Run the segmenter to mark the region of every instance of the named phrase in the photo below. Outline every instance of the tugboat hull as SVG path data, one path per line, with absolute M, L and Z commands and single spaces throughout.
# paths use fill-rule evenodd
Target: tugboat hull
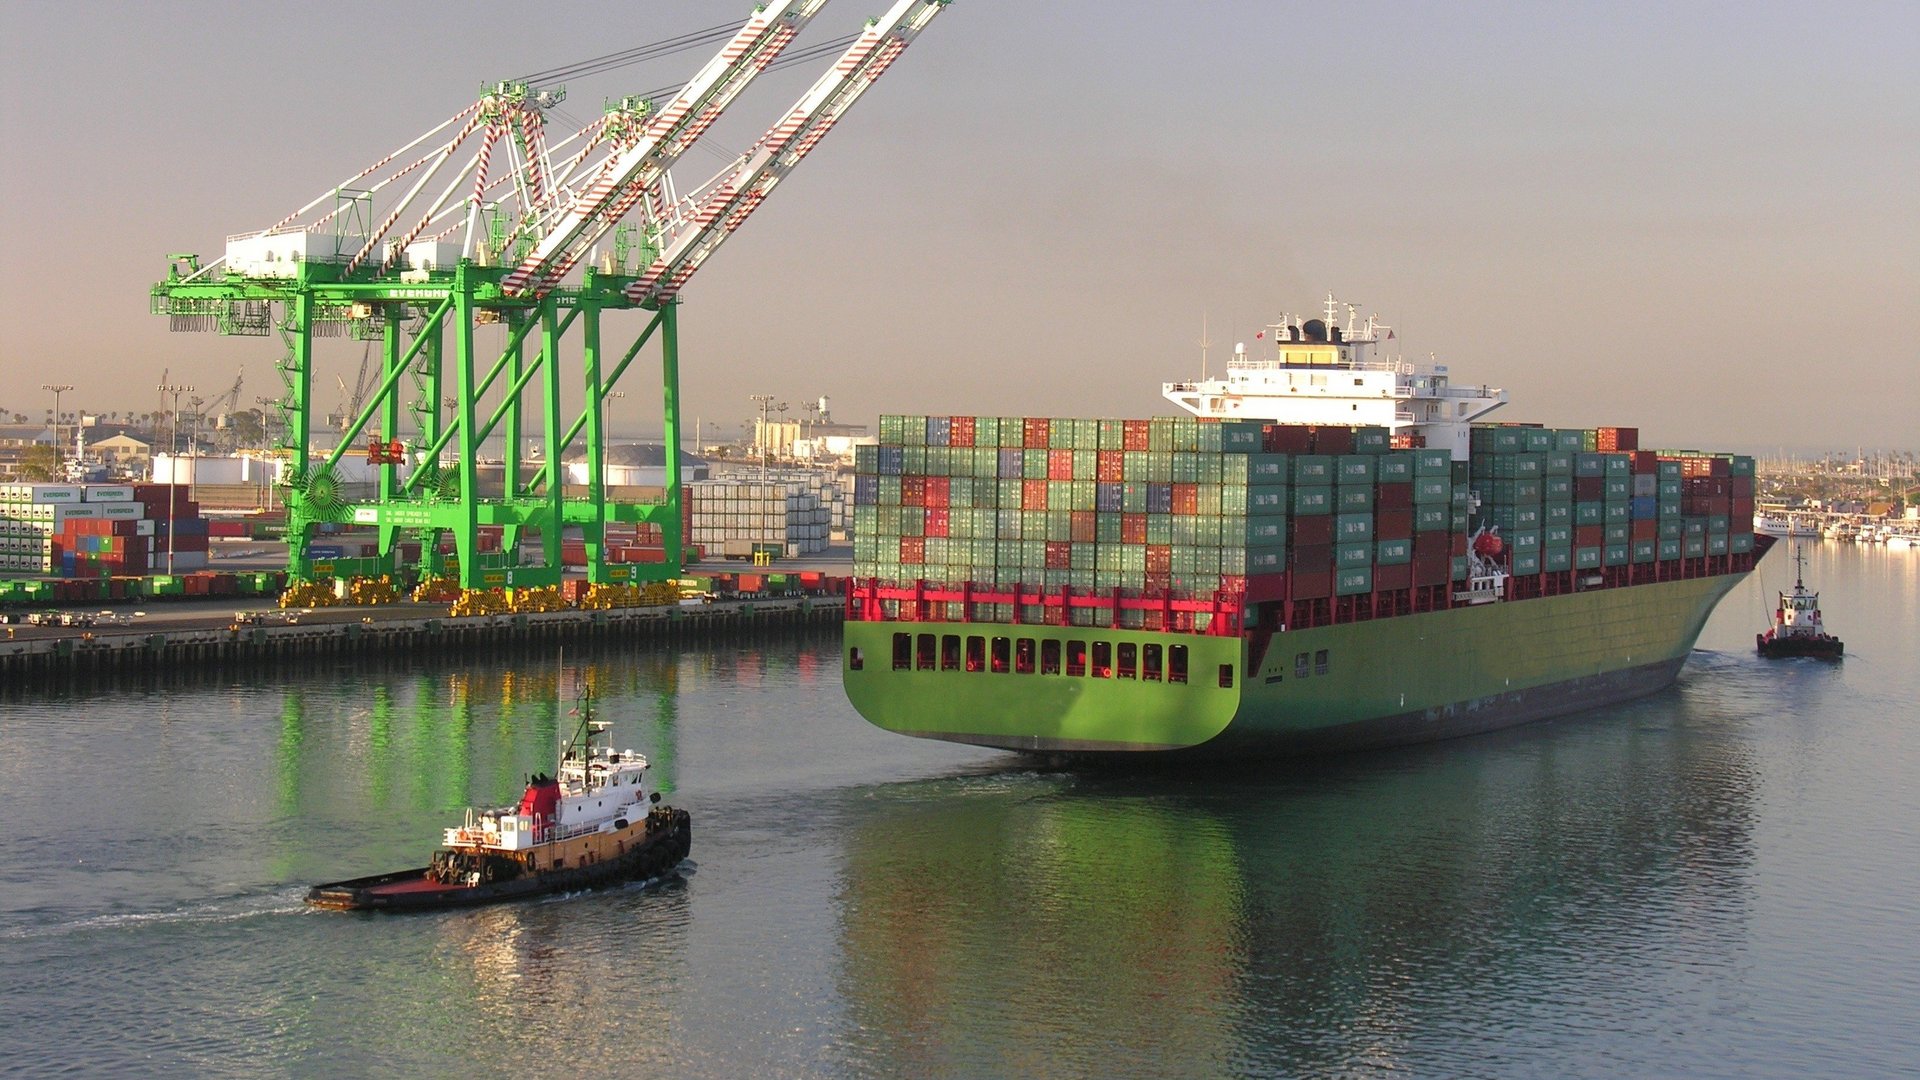
M 1757 650 L 1761 656 L 1769 659 L 1790 658 L 1811 658 L 1829 660 L 1843 659 L 1844 645 L 1840 639 L 1827 636 L 1817 638 L 1801 637 L 1774 638 L 1761 633 L 1757 638 Z
M 655 876 L 677 865 L 690 852 L 691 834 L 690 816 L 686 810 L 659 810 L 660 826 L 650 828 L 644 840 L 616 857 L 586 865 L 548 869 L 507 880 L 469 884 L 451 884 L 434 881 L 424 867 L 318 885 L 310 889 L 305 899 L 310 906 L 330 910 L 403 912 L 439 910 L 525 899 L 546 894 L 595 888 Z

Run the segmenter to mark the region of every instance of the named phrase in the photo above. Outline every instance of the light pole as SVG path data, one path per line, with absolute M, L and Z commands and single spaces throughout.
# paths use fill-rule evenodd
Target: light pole
M 178 405 L 180 394 L 192 393 L 195 388 L 191 385 L 163 384 L 156 387 L 159 393 L 172 396 L 173 401 L 172 416 L 172 432 L 169 442 L 169 465 L 167 523 L 167 574 L 172 575 L 174 571 L 174 552 L 173 531 L 178 452 L 177 442 L 178 428 Z
M 772 395 L 756 394 L 750 395 L 750 399 L 758 403 L 760 408 L 760 422 L 755 441 L 760 449 L 761 463 L 761 478 L 764 482 L 767 472 L 768 412 L 774 399 Z
M 56 470 L 60 470 L 64 460 L 62 437 L 60 433 L 61 412 L 60 407 L 60 397 L 63 392 L 74 388 L 73 384 L 43 384 L 42 389 L 53 393 L 56 401 L 53 419 L 53 441 L 56 452 Z
M 278 399 L 266 397 L 256 397 L 256 403 L 261 406 L 260 414 L 261 450 L 265 452 L 271 450 L 271 440 L 268 428 L 268 406 L 277 406 Z M 269 454 L 266 459 L 271 473 L 266 477 L 266 510 L 270 513 L 274 508 L 274 490 L 277 480 L 277 459 Z

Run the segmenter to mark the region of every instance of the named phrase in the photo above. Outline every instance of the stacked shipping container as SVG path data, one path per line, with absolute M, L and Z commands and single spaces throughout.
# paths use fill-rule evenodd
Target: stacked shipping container
M 1684 451 L 1638 451 L 1636 429 L 1560 430 L 1518 426 L 1477 428 L 1473 435 L 1472 479 L 1482 501 L 1472 526 L 1498 528 L 1507 567 L 1516 578 L 1567 571 L 1600 571 L 1753 550 L 1753 458 Z
M 831 508 L 809 482 L 710 481 L 687 485 L 687 502 L 690 507 L 690 542 L 712 552 L 724 552 L 729 543 L 779 547 L 790 558 L 825 550 L 831 525 Z
M 1018 603 L 937 601 L 929 615 L 1016 622 L 1066 618 L 1078 623 L 1155 629 L 1154 612 L 1141 607 L 1026 603 L 1027 592 L 1231 599 L 1236 605 L 1278 601 L 1340 604 L 1344 598 L 1408 598 L 1376 613 L 1444 606 L 1453 583 L 1468 578 L 1471 530 L 1497 524 L 1506 549 L 1499 556 L 1517 577 L 1665 559 L 1658 542 L 1670 507 L 1677 539 L 1698 532 L 1699 545 L 1678 544 L 1671 557 L 1751 550 L 1751 459 L 1699 456 L 1668 459 L 1634 451 L 1634 429 L 1555 430 L 1521 427 L 1476 429 L 1471 469 L 1444 450 L 1395 449 L 1385 428 L 1285 425 L 1179 417 L 1148 420 L 882 416 L 878 445 L 855 448 L 854 577 L 892 585 L 923 584 L 949 595 L 954 586 L 1018 599 Z M 1734 525 L 1734 476 L 1746 474 L 1746 515 Z M 1681 492 L 1705 506 L 1728 507 L 1693 522 Z M 1673 502 L 1663 502 L 1662 469 L 1674 473 Z M 1701 473 L 1693 489 L 1679 483 L 1690 471 Z M 1724 494 L 1713 470 L 1726 474 Z
M 169 517 L 166 485 L 118 485 L 0 484 L 0 571 L 67 577 L 84 577 L 138 575 L 163 567 L 170 523 L 177 569 L 204 569 L 207 556 L 207 527 L 194 502 L 184 497 L 188 489 L 180 487 Z

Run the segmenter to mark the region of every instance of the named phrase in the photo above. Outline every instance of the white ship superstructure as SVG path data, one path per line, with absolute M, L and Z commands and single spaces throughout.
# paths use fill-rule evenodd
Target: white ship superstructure
M 1238 345 L 1223 377 L 1163 384 L 1163 396 L 1187 412 L 1203 417 L 1276 421 L 1295 424 L 1387 426 L 1395 436 L 1419 436 L 1419 446 L 1449 449 L 1455 460 L 1468 460 L 1470 423 L 1506 403 L 1506 392 L 1496 387 L 1454 385 L 1446 365 L 1375 356 L 1394 333 L 1373 315 L 1357 323 L 1357 309 L 1328 296 L 1325 318 L 1298 319 L 1288 314 L 1260 335 L 1257 354 Z M 1348 313 L 1344 328 L 1336 319 L 1343 305 Z

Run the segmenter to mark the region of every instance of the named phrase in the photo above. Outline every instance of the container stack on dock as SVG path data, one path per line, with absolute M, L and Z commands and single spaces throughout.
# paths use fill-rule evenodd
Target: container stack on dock
M 181 486 L 169 517 L 166 485 L 140 484 L 130 485 L 0 484 L 0 572 L 66 577 L 134 576 L 164 568 L 170 525 L 178 570 L 205 569 L 207 556 L 206 523 Z
M 831 508 L 807 482 L 722 480 L 687 485 L 690 527 L 688 541 L 713 554 L 742 546 L 778 549 L 778 553 L 791 558 L 816 553 L 826 549 L 831 521 Z
M 1285 619 L 1317 621 L 1350 606 L 1376 616 L 1446 607 L 1472 570 L 1468 550 L 1478 529 L 1481 557 L 1514 575 L 1519 596 L 1573 589 L 1572 573 L 1751 550 L 1751 458 L 1641 452 L 1634 429 L 1557 430 L 1517 425 L 1476 429 L 1470 466 L 1441 449 L 1396 448 L 1385 428 L 1293 425 L 1180 417 L 1145 420 L 882 416 L 878 445 L 856 448 L 854 577 L 934 593 L 926 617 L 1206 631 L 1209 614 L 1121 602 L 1134 596 L 1226 601 L 1234 608 L 1277 602 Z M 1063 602 L 1060 594 L 1112 596 L 1111 605 Z

